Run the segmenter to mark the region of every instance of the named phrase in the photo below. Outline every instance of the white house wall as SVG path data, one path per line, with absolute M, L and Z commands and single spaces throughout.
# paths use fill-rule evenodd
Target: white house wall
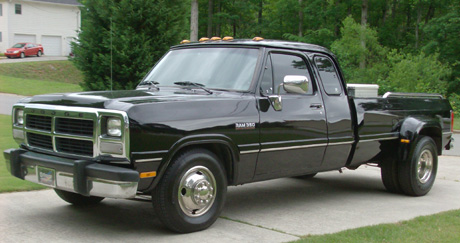
M 8 32 L 8 16 L 10 12 L 8 7 L 9 3 L 6 1 L 0 1 L 0 4 L 2 4 L 2 16 L 0 16 L 0 32 L 2 32 L 2 40 L 0 43 L 0 51 L 3 52 L 9 47 L 9 43 L 8 41 L 9 37 Z
M 43 36 L 47 37 L 51 36 L 60 38 L 60 43 L 67 43 L 66 38 L 72 38 L 76 36 L 76 32 L 80 27 L 80 12 L 77 6 L 51 3 L 36 2 L 30 1 L 14 1 L 14 0 L 9 3 L 7 8 L 3 7 L 4 17 L 7 10 L 8 12 L 8 37 L 4 36 L 3 40 L 8 39 L 8 47 L 2 46 L 2 51 L 14 44 L 14 35 L 34 35 L 37 44 L 41 44 Z M 46 56 L 48 52 L 53 55 L 60 55 L 65 56 L 69 54 L 66 45 L 61 44 L 57 46 L 58 50 L 51 50 L 43 49 Z M 15 14 L 15 4 L 18 3 L 22 5 L 22 15 Z

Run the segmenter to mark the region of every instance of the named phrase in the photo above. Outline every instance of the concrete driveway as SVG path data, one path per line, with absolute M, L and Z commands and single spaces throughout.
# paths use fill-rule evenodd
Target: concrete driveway
M 284 242 L 298 239 L 301 235 L 331 233 L 358 227 L 383 223 L 391 223 L 453 209 L 460 209 L 460 158 L 453 156 L 441 156 L 439 163 L 439 170 L 436 182 L 430 193 L 423 197 L 411 197 L 387 193 L 381 183 L 379 168 L 363 167 L 355 171 L 333 172 L 322 173 L 310 180 L 303 180 L 288 178 L 256 183 L 229 188 L 227 203 L 221 217 L 210 229 L 200 232 L 183 235 L 171 233 L 164 228 L 155 215 L 149 202 L 107 199 L 97 206 L 82 208 L 72 206 L 59 199 L 52 190 L 0 194 L 0 234 L 3 242 L 35 242 L 40 241 L 63 242 L 141 242 L 149 241 L 156 242 Z
M 12 110 L 12 106 L 16 103 L 21 99 L 25 97 L 25 96 L 16 95 L 14 94 L 10 94 L 0 93 L 0 114 L 11 115 Z
M 39 57 L 35 57 L 17 58 L 1 58 L 0 60 L 0 64 L 14 63 L 27 62 L 47 61 L 51 61 L 68 60 L 68 57 L 64 57 L 48 56 L 43 56 Z

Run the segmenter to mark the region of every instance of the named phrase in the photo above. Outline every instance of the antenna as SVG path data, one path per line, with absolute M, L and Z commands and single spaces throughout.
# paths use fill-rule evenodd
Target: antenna
M 110 90 L 113 91 L 113 53 L 112 36 L 112 16 L 110 19 L 110 59 Z

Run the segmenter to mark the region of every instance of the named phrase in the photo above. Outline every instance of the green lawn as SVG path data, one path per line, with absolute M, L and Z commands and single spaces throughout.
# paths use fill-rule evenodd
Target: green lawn
M 64 83 L 77 84 L 83 81 L 83 74 L 69 61 L 41 61 L 39 62 L 9 63 L 3 64 L 0 65 L 0 75 L 5 76 L 26 79 L 40 80 L 60 82 Z
M 454 129 L 456 130 L 460 130 L 460 116 L 455 116 L 454 119 Z
M 58 82 L 50 81 L 38 80 L 18 78 L 6 76 L 0 74 L 0 92 L 5 93 L 9 93 L 28 96 L 50 93 L 54 93 L 77 92 L 82 91 L 81 87 L 76 84 Z
M 305 238 L 296 242 L 367 242 L 460 242 L 460 210 L 455 210 L 434 215 L 418 217 L 412 220 L 391 224 L 384 224 L 359 228 L 343 231 L 338 233 L 314 236 L 305 236 Z
M 16 178 L 10 175 L 6 168 L 5 161 L 3 154 L 3 150 L 10 148 L 16 148 L 18 147 L 17 143 L 13 140 L 12 136 L 11 123 L 11 116 L 4 115 L 0 115 L 0 149 L 1 153 L 0 160 L 0 192 L 22 191 L 42 189 L 47 188 L 42 186 L 26 181 Z

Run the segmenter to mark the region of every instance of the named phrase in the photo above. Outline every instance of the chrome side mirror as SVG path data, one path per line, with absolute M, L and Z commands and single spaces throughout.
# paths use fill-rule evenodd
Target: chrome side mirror
M 286 75 L 284 78 L 283 82 L 283 86 L 286 91 L 286 92 L 290 93 L 299 94 L 306 94 L 308 91 L 309 81 L 307 77 L 306 76 L 298 75 Z
M 281 111 L 282 109 L 282 104 L 281 97 L 278 93 L 278 95 L 272 95 L 268 96 L 269 99 L 271 104 L 273 107 L 275 111 Z

